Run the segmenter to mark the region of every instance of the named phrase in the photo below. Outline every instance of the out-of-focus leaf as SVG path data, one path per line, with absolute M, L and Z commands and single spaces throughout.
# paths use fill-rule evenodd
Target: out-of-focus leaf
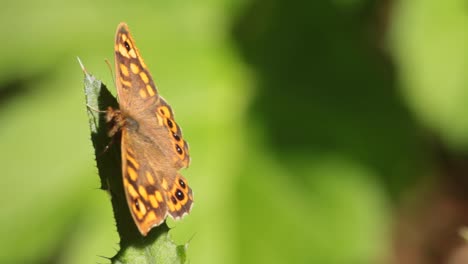
M 468 33 L 466 29 L 468 25 L 468 17 L 466 13 L 466 2 L 459 0 L 444 1 L 432 0 L 419 0 L 415 1 L 396 1 L 393 13 L 390 40 L 391 50 L 395 59 L 403 94 L 408 104 L 420 122 L 441 136 L 446 143 L 457 148 L 468 148 L 468 108 L 466 103 L 468 96 L 468 69 L 467 65 L 468 57 Z

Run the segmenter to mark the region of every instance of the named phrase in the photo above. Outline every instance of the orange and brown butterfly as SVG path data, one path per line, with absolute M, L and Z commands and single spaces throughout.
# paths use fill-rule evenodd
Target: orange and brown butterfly
M 117 28 L 115 39 L 115 66 L 117 91 L 119 102 L 119 110 L 108 108 L 107 113 L 107 121 L 113 124 L 108 136 L 113 136 L 116 132 L 121 131 L 121 144 L 123 184 L 129 208 L 135 223 L 141 234 L 145 236 L 152 228 L 161 224 L 166 218 L 168 214 L 174 219 L 178 219 L 190 212 L 193 201 L 192 191 L 184 177 L 179 173 L 180 169 L 188 167 L 190 160 L 187 142 L 183 139 L 181 129 L 175 121 L 172 109 L 159 94 L 155 84 L 136 46 L 128 27 L 125 23 L 120 23 Z

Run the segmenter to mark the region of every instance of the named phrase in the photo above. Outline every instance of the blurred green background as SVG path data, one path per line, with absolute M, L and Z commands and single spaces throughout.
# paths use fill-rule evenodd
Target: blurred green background
M 191 239 L 188 251 L 190 263 L 463 263 L 465 243 L 459 233 L 460 228 L 468 224 L 468 106 L 468 5 L 462 0 L 371 1 L 365 0 L 300 1 L 296 0 L 208 1 L 111 1 L 5 0 L 0 11 L 0 155 L 2 191 L 0 197 L 0 263 L 104 263 L 118 251 L 118 239 L 108 194 L 101 190 L 88 128 L 81 70 L 76 60 L 79 55 L 88 71 L 104 81 L 115 94 L 112 78 L 104 59 L 113 60 L 114 33 L 119 21 L 127 22 L 162 94 L 172 106 L 191 148 L 192 166 L 182 172 L 194 190 L 195 204 L 191 214 L 180 222 L 170 221 L 172 237 L 180 244 Z

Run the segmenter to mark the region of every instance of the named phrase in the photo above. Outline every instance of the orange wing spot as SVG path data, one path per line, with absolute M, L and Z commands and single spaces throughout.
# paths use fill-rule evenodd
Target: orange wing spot
M 131 167 L 127 167 L 127 171 L 129 176 L 131 177 L 129 178 L 133 181 L 136 181 L 137 179 L 137 175 L 136 171 L 132 168 Z
M 148 181 L 151 185 L 154 185 L 155 183 L 155 181 L 152 174 L 151 173 L 147 171 L 146 173 L 146 177 Z
M 185 140 L 180 140 L 180 142 L 178 143 L 181 148 L 184 149 L 185 144 Z
M 147 210 L 144 204 L 144 203 L 141 202 L 141 200 L 142 199 L 138 199 L 140 202 L 139 206 L 140 208 L 141 213 L 144 215 L 146 214 Z
M 132 187 L 134 186 L 130 184 L 127 186 L 127 190 L 130 195 L 133 199 L 138 198 L 139 196 L 134 187 Z
M 142 58 L 140 56 L 139 58 L 139 62 L 141 66 L 145 69 L 147 68 L 147 67 Z
M 121 34 L 122 43 L 123 42 L 125 42 L 128 38 L 126 34 Z
M 167 181 L 163 178 L 161 184 L 161 185 L 165 191 L 166 190 L 168 189 L 168 185 Z
M 158 112 L 156 112 L 156 116 L 159 126 L 162 126 L 164 121 Z
M 129 58 L 129 55 L 125 47 L 121 44 L 119 44 L 118 50 L 121 55 L 127 58 Z
M 127 154 L 126 159 L 131 163 L 132 163 L 133 166 L 137 169 L 139 169 L 140 166 L 137 162 L 132 156 L 128 155 Z
M 146 73 L 144 72 L 140 72 L 140 77 L 143 81 L 146 85 L 149 81 L 149 79 Z
M 179 211 L 180 210 L 182 206 L 181 203 L 177 203 L 175 206 L 175 210 Z
M 139 212 L 135 203 L 134 205 L 133 203 L 132 210 L 134 214 L 137 218 L 138 220 L 142 220 L 144 215 L 140 212 Z
M 159 203 L 156 198 L 155 195 L 149 195 L 148 198 L 149 202 L 150 200 L 151 205 L 153 208 L 157 208 L 159 207 Z
M 150 85 L 146 85 L 146 89 L 148 93 L 150 96 L 154 96 L 155 94 L 154 90 Z
M 120 64 L 120 68 L 121 72 L 124 76 L 129 77 L 129 73 L 128 69 L 124 64 Z
M 120 81 L 122 84 L 124 86 L 128 88 L 131 87 L 131 83 L 129 81 L 125 81 L 121 76 Z
M 163 199 L 162 195 L 160 191 L 155 191 L 155 196 L 157 200 L 157 201 L 162 202 L 163 200 Z
M 147 98 L 148 96 L 148 95 L 145 89 L 143 89 L 143 88 L 139 90 L 139 95 L 143 98 Z
M 167 204 L 170 211 L 175 211 L 175 206 L 174 205 L 171 201 L 167 201 Z
M 134 49 L 131 49 L 129 52 L 130 56 L 133 58 L 137 58 L 137 57 L 136 53 Z
M 145 222 L 152 222 L 156 220 L 157 220 L 156 214 L 152 211 L 150 211 L 146 216 Z
M 140 185 L 138 189 L 138 191 L 141 196 L 144 200 L 148 200 L 148 195 L 146 189 L 142 186 Z
M 139 74 L 140 70 L 140 69 L 138 65 L 134 63 L 130 63 L 130 67 L 131 71 L 135 74 Z

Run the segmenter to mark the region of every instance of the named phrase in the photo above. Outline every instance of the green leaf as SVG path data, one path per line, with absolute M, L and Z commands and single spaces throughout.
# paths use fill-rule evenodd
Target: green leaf
M 118 105 L 117 101 L 102 82 L 87 72 L 79 59 L 78 60 L 84 72 L 84 89 L 86 100 L 89 123 L 91 134 L 91 138 L 95 151 L 96 161 L 101 182 L 101 189 L 106 190 L 110 193 L 113 210 L 118 232 L 120 237 L 120 251 L 111 259 L 112 263 L 136 263 L 140 264 L 149 263 L 186 263 L 186 249 L 187 245 L 178 245 L 173 242 L 168 233 L 170 229 L 165 222 L 159 226 L 154 228 L 144 237 L 140 234 L 133 220 L 128 207 L 124 192 L 121 170 L 121 161 L 120 136 L 119 134 L 110 139 L 107 134 L 108 126 L 106 120 L 105 111 L 109 106 L 118 110 Z

